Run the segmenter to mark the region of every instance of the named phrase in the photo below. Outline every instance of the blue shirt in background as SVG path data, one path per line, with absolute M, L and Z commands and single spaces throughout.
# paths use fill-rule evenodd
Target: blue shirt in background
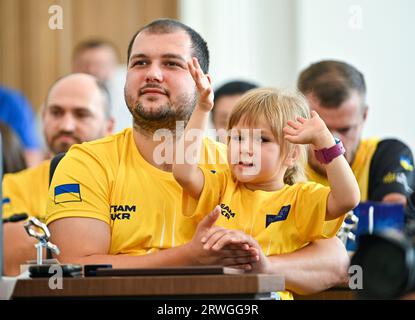
M 24 149 L 40 149 L 41 144 L 36 129 L 36 119 L 32 107 L 27 99 L 20 92 L 0 86 L 0 120 L 10 126 L 16 133 L 20 139 Z

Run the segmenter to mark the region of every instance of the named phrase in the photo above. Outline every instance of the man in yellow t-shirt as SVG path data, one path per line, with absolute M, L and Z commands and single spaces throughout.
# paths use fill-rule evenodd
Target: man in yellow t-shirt
M 396 139 L 385 139 L 381 140 L 376 138 L 366 139 L 361 138 L 363 128 L 368 112 L 368 107 L 366 103 L 366 86 L 363 74 L 353 66 L 344 62 L 327 60 L 312 64 L 301 73 L 298 80 L 298 88 L 306 97 L 312 110 L 317 112 L 335 136 L 342 140 L 346 150 L 345 156 L 355 175 L 359 185 L 362 201 L 377 201 L 401 204 L 407 206 L 408 198 L 413 192 L 415 188 L 415 174 L 413 169 L 414 163 L 412 153 L 408 146 Z M 325 171 L 321 164 L 314 157 L 313 150 L 310 150 L 307 174 L 310 180 L 327 185 L 327 180 Z M 407 211 L 407 218 L 415 218 L 415 213 L 408 206 Z
M 54 175 L 49 194 L 48 212 L 47 223 L 53 227 L 53 222 L 66 217 L 78 217 L 89 218 L 101 221 L 111 229 L 111 236 L 107 253 L 114 255 L 120 254 L 139 255 L 186 244 L 190 241 L 199 220 L 187 218 L 181 214 L 182 210 L 178 196 L 182 191 L 170 172 L 163 171 L 147 162 L 136 148 L 133 136 L 133 130 L 130 128 L 109 137 L 80 145 L 74 145 L 58 165 L 66 170 L 57 170 Z M 206 139 L 204 145 L 211 158 L 217 152 L 216 156 L 221 157 L 221 161 L 214 161 L 222 164 L 206 164 L 207 168 L 218 170 L 225 166 L 226 160 L 225 146 Z
M 48 94 L 45 105 L 42 111 L 42 120 L 46 142 L 52 155 L 68 151 L 71 145 L 100 138 L 112 132 L 113 122 L 111 113 L 108 93 L 94 77 L 84 74 L 71 74 L 60 79 L 52 85 Z M 47 196 L 49 181 L 50 160 L 46 160 L 41 165 L 13 174 L 5 174 L 3 181 L 3 216 L 8 217 L 14 214 L 24 212 L 41 220 L 45 218 Z M 23 228 L 24 221 L 19 223 L 9 223 L 4 226 L 5 266 L 5 275 L 15 275 L 19 273 L 19 265 L 27 260 L 35 258 L 34 240 L 28 237 Z
M 126 103 L 133 117 L 133 128 L 101 140 L 72 147 L 57 168 L 50 187 L 46 220 L 52 235 L 52 240 L 61 250 L 60 261 L 84 264 L 110 263 L 115 267 L 149 267 L 181 265 L 206 265 L 210 264 L 235 265 L 254 263 L 252 254 L 229 248 L 216 252 L 204 250 L 200 240 L 216 221 L 215 211 L 201 220 L 182 217 L 181 200 L 182 193 L 171 172 L 174 150 L 180 147 L 175 145 L 175 135 L 182 131 L 195 105 L 197 89 L 186 65 L 196 56 L 204 73 L 208 72 L 209 55 L 206 43 L 193 29 L 174 20 L 162 19 L 148 24 L 135 34 L 129 45 L 127 75 L 125 86 Z M 324 289 L 343 279 L 348 260 L 344 248 L 334 239 L 318 241 L 294 253 L 273 257 L 273 262 L 281 267 L 281 274 L 285 275 L 287 288 L 300 293 L 312 292 Z M 222 155 L 224 147 L 205 139 L 204 148 L 207 154 Z M 222 165 L 217 159 L 216 164 L 205 167 L 220 170 Z

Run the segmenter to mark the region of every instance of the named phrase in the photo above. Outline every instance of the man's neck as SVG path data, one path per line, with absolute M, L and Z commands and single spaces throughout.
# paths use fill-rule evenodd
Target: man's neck
M 133 136 L 135 144 L 142 157 L 150 164 L 155 167 L 161 170 L 168 172 L 172 172 L 173 154 L 175 147 L 175 136 L 172 136 L 172 139 L 166 139 L 163 141 L 155 141 L 152 135 L 145 133 L 141 132 L 135 128 L 133 130 Z M 157 161 L 156 157 L 161 154 L 166 161 Z

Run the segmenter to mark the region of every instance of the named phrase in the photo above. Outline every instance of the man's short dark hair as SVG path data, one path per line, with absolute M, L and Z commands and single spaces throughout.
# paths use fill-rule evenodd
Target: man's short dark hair
M 204 73 L 208 73 L 209 67 L 209 53 L 207 44 L 205 40 L 194 30 L 188 26 L 176 20 L 170 19 L 158 19 L 146 25 L 137 31 L 134 35 L 130 41 L 128 48 L 128 52 L 127 61 L 128 62 L 130 57 L 132 48 L 134 41 L 139 33 L 145 31 L 151 34 L 166 34 L 181 30 L 185 31 L 189 36 L 191 40 L 193 52 L 194 57 L 196 57 Z
M 258 88 L 258 85 L 250 82 L 238 80 L 234 81 L 231 81 L 224 84 L 219 87 L 214 91 L 215 95 L 214 98 L 214 102 L 216 102 L 219 98 L 223 96 L 236 95 L 241 95 L 252 89 L 257 88 Z
M 214 103 L 216 103 L 220 98 L 225 96 L 242 95 L 248 91 L 252 89 L 258 88 L 258 85 L 254 83 L 249 82 L 240 80 L 235 80 L 237 81 L 231 81 L 224 84 L 219 87 L 215 90 L 214 91 Z M 212 112 L 212 118 L 214 115 L 215 111 L 215 107 L 213 107 Z
M 119 59 L 119 53 L 117 49 L 113 43 L 107 40 L 99 39 L 88 39 L 77 44 L 74 50 L 73 49 L 73 54 L 72 56 L 73 60 L 84 51 L 101 47 L 108 47 L 113 50 L 114 53 L 117 59 Z
M 356 90 L 364 100 L 366 93 L 366 86 L 363 74 L 353 66 L 344 62 L 331 60 L 325 60 L 313 64 L 303 71 L 301 73 L 298 80 L 298 89 L 305 95 L 311 93 L 316 96 L 316 97 L 323 106 L 331 108 L 340 106 L 345 101 L 348 99 L 352 90 Z

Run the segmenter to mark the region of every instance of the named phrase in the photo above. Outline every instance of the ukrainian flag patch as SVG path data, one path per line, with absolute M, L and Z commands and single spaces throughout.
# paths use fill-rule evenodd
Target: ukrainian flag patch
M 5 197 L 7 198 L 3 198 L 2 201 L 3 210 L 11 210 L 9 209 L 11 206 L 11 201 L 9 197 Z
M 78 184 L 64 184 L 62 185 L 56 186 L 54 190 L 54 200 L 55 204 L 57 204 L 67 202 L 81 202 L 82 200 L 80 190 L 80 185 Z
M 411 171 L 409 172 L 413 171 L 414 168 L 409 158 L 402 156 L 400 159 L 400 165 L 407 171 Z

